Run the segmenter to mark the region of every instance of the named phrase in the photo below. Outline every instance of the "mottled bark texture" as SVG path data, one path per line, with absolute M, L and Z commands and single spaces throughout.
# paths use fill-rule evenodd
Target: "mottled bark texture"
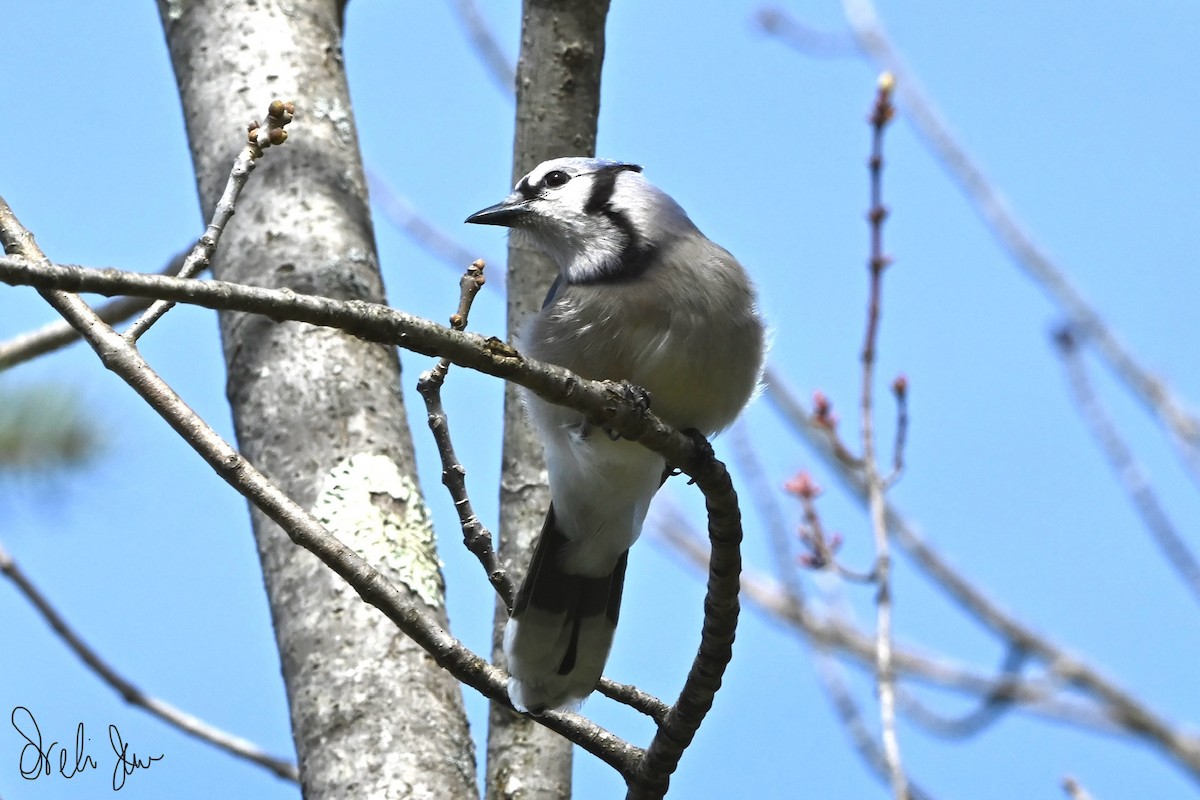
M 517 72 L 513 183 L 545 159 L 570 155 L 594 155 L 608 0 L 524 0 L 520 54 Z M 490 714 L 487 768 L 487 797 L 491 800 L 536 800 L 571 797 L 571 744 L 550 731 L 493 703 Z M 542 448 L 527 421 L 514 385 L 506 386 L 500 498 L 500 554 L 505 567 L 519 581 L 526 568 L 533 539 L 540 530 L 549 502 Z M 508 256 L 508 334 L 514 337 L 529 314 L 538 309 L 557 271 L 553 263 L 540 252 L 510 245 Z M 497 606 L 495 658 L 502 659 L 499 643 L 507 611 Z
M 367 198 L 341 53 L 341 4 L 333 0 L 159 0 L 160 13 L 178 81 L 204 213 L 209 216 L 249 121 L 262 116 L 271 99 L 294 100 L 297 111 L 286 146 L 271 151 L 252 176 L 212 267 L 217 278 L 348 299 L 384 301 Z M 256 466 L 399 586 L 412 593 L 444 627 L 443 583 L 429 520 L 416 482 L 411 440 L 399 389 L 399 363 L 395 349 L 361 341 L 343 332 L 222 311 L 220 323 L 228 371 L 228 389 L 240 450 Z M 251 512 L 279 647 L 305 799 L 333 798 L 477 798 L 473 748 L 463 712 L 460 685 L 309 552 L 297 547 L 264 514 Z

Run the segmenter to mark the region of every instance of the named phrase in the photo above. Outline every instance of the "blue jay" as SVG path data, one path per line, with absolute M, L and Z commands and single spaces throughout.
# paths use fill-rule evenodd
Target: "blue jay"
M 507 198 L 470 216 L 466 222 L 504 226 L 554 259 L 560 271 L 540 311 L 529 320 L 516 343 L 527 356 L 564 367 L 590 379 L 626 381 L 648 390 L 652 410 L 669 425 L 710 436 L 731 423 L 756 390 L 762 366 L 765 336 L 753 288 L 742 266 L 732 255 L 705 237 L 672 198 L 648 182 L 636 164 L 570 156 L 546 161 L 522 178 Z M 533 713 L 577 705 L 597 686 L 616 628 L 629 548 L 639 536 L 651 501 L 665 478 L 666 463 L 660 455 L 590 424 L 581 414 L 546 402 L 527 392 L 525 405 L 546 451 L 551 505 L 503 637 L 509 672 L 508 694 L 515 708 Z

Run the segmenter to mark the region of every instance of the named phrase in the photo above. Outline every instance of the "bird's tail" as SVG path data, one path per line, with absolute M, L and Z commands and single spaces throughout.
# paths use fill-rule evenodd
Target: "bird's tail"
M 587 577 L 567 573 L 563 566 L 565 549 L 570 542 L 559 529 L 551 506 L 504 634 L 504 648 L 511 677 L 508 683 L 509 698 L 517 709 L 537 714 L 546 710 L 578 705 L 597 685 L 610 650 L 618 618 L 628 552 L 622 553 L 611 573 L 601 577 Z

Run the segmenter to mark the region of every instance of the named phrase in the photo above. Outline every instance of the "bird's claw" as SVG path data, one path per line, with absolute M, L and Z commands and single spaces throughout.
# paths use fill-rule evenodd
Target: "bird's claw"
M 695 428 L 689 428 L 680 432 L 692 439 L 699 460 L 704 461 L 709 461 L 715 459 L 715 453 L 711 444 L 705 435 Z
M 634 417 L 641 418 L 649 411 L 651 404 L 651 393 L 642 387 L 627 381 L 621 381 L 610 384 L 610 390 L 616 397 L 620 403 L 629 407 L 629 414 Z M 611 440 L 616 441 L 623 437 L 615 429 L 603 425 L 603 430 Z M 615 406 L 609 409 L 610 417 L 616 415 L 619 407 Z
M 634 408 L 639 415 L 643 415 L 649 411 L 651 404 L 651 395 L 649 391 L 638 385 L 625 381 L 621 381 L 618 385 L 619 391 L 627 402 Z

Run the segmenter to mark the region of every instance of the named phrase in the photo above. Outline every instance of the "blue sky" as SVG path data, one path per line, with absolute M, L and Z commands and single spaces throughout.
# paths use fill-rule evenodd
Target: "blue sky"
M 888 134 L 885 191 L 891 214 L 879 374 L 907 373 L 912 388 L 908 470 L 892 497 L 962 571 L 1023 619 L 1089 660 L 1175 721 L 1200 718 L 1200 627 L 1195 604 L 1157 554 L 1076 415 L 1048 337 L 1061 315 L 1013 265 L 902 119 Z M 1200 168 L 1193 141 L 1200 122 L 1193 81 L 1200 9 L 1183 0 L 1152 3 L 883 3 L 884 20 L 961 138 L 1021 218 L 1139 357 L 1200 406 L 1195 350 L 1200 279 L 1190 264 L 1200 217 Z M 601 156 L 636 161 L 753 272 L 776 337 L 771 359 L 804 397 L 818 387 L 833 398 L 852 437 L 865 297 L 867 116 L 876 74 L 861 61 L 807 59 L 755 31 L 755 3 L 735 0 L 698 14 L 686 3 L 613 4 L 598 142 Z M 292 749 L 282 685 L 244 503 L 82 346 L 0 376 L 4 388 L 49 382 L 71 387 L 88 407 L 105 445 L 92 465 L 62 475 L 0 481 L 0 538 L 89 643 L 146 690 L 277 753 Z M 0 56 L 0 191 L 56 261 L 153 271 L 202 230 L 173 77 L 153 4 L 38 2 L 7 9 Z M 443 229 L 498 267 L 505 250 L 501 232 L 461 225 L 465 215 L 504 196 L 511 182 L 512 106 L 469 48 L 448 3 L 400 4 L 354 0 L 349 9 L 345 56 L 366 163 Z M 808 648 L 775 624 L 747 611 L 725 688 L 674 778 L 674 797 L 884 797 L 850 750 L 818 683 Z M 123 797 L 297 798 L 296 788 L 190 740 L 124 704 L 81 667 L 6 583 L 0 586 L 0 718 L 18 704 L 33 709 L 47 738 L 69 739 L 80 720 L 99 747 L 111 722 L 138 751 L 166 753 L 150 771 L 129 778 Z M 914 778 L 940 798 L 1058 797 L 1061 776 L 1073 773 L 1099 798 L 1192 796 L 1196 784 L 1148 748 L 1011 714 L 967 742 L 945 742 L 903 722 L 900 743 Z M 673 553 L 648 540 L 635 548 L 610 675 L 671 698 L 698 639 L 702 585 Z M 143 342 L 146 356 L 210 424 L 232 437 L 214 314 L 180 307 Z M 985 667 L 1000 663 L 1003 650 L 900 558 L 895 589 L 899 638 Z M 830 490 L 820 503 L 825 523 L 845 535 L 844 560 L 863 566 L 872 552 L 865 517 L 761 401 L 746 419 L 774 485 L 804 467 Z M 442 532 L 453 632 L 484 651 L 492 606 L 484 576 L 462 550 L 424 428 L 414 424 L 429 501 Z M 1099 390 L 1151 476 L 1178 528 L 1197 545 L 1198 495 L 1153 421 L 1090 360 Z M 500 386 L 458 370 L 446 390 L 479 512 L 494 522 Z M 457 296 L 453 274 L 380 219 L 375 227 L 392 305 L 443 320 Z M 16 771 L 20 738 L 0 719 L 0 797 L 81 798 L 107 794 L 107 774 L 23 782 Z M 0 340 L 53 317 L 31 290 L 0 287 Z M 576 798 L 620 797 L 620 783 L 608 768 L 578 754 Z M 647 724 L 598 697 L 584 711 L 639 744 L 650 739 Z M 870 591 L 809 578 L 808 585 L 870 620 Z M 488 334 L 503 332 L 503 299 L 486 292 L 476 305 L 471 327 Z M 519 3 L 484 9 L 499 38 L 515 56 Z M 839 28 L 837 3 L 784 5 L 814 26 Z M 766 536 L 750 511 L 746 551 L 750 566 L 770 571 Z M 403 355 L 410 410 L 419 405 L 411 386 L 429 360 Z M 674 486 L 670 496 L 699 521 L 699 495 Z M 930 694 L 929 703 L 950 714 L 970 710 L 962 699 Z M 485 704 L 466 693 L 474 728 L 482 736 Z M 849 673 L 869 710 L 869 683 Z M 886 402 L 880 410 L 885 443 L 892 425 Z M 292 135 L 303 136 L 303 106 Z

